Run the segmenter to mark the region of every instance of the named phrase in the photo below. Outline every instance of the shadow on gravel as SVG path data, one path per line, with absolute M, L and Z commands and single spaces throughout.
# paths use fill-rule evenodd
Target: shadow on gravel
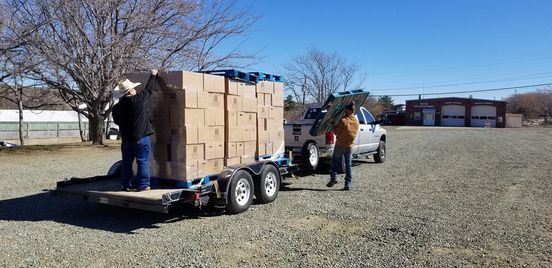
M 167 224 L 189 219 L 196 219 L 204 217 L 218 216 L 224 214 L 224 210 L 213 208 L 215 209 L 202 210 L 189 206 L 171 206 L 171 211 L 167 214 L 144 211 L 118 207 L 99 205 L 55 196 L 48 192 L 44 192 L 38 194 L 22 197 L 4 200 L 0 200 L 0 220 L 9 221 L 20 221 L 24 222 L 35 221 L 50 221 L 92 229 L 96 229 L 118 233 L 124 233 L 133 234 L 137 230 L 143 228 L 161 228 L 160 224 Z
M 343 190 L 339 187 L 327 188 L 328 189 L 318 188 L 304 188 L 286 187 L 282 187 L 280 191 L 288 192 L 301 191 L 313 191 L 318 192 L 337 191 L 341 191 Z
M 328 175 L 329 177 L 330 171 L 330 164 L 328 163 L 320 163 L 319 167 L 313 172 L 308 172 L 296 171 L 294 174 L 299 177 L 303 177 L 319 175 Z M 364 160 L 353 160 L 352 164 L 353 168 L 364 164 L 376 164 L 375 162 L 371 162 Z

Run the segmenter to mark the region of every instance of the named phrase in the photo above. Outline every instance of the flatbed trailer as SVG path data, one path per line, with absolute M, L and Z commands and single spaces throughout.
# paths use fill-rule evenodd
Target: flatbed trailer
M 180 181 L 151 177 L 151 183 L 152 189 L 147 191 L 121 191 L 120 171 L 121 161 L 114 163 L 106 175 L 84 178 L 72 178 L 57 182 L 56 188 L 51 192 L 57 195 L 71 197 L 93 203 L 117 206 L 159 212 L 168 213 L 171 205 L 179 203 L 187 203 L 196 206 L 203 206 L 208 204 L 225 205 L 228 213 L 240 213 L 247 210 L 250 206 L 254 196 L 257 203 L 270 203 L 276 199 L 284 178 L 290 175 L 291 159 L 281 156 L 277 157 L 266 156 L 252 163 L 225 167 L 221 173 L 194 179 L 190 181 Z

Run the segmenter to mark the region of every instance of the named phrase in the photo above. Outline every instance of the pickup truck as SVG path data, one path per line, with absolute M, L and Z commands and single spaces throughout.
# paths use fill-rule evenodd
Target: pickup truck
M 319 164 L 321 159 L 330 159 L 332 155 L 335 144 L 335 134 L 331 131 L 319 136 L 314 136 L 309 133 L 315 122 L 323 111 L 323 108 L 308 108 L 304 114 L 303 119 L 285 122 L 284 127 L 286 151 L 291 151 L 293 155 L 293 159 L 298 162 L 301 170 L 308 171 L 316 170 Z M 354 159 L 363 156 L 373 155 L 375 163 L 384 163 L 386 155 L 386 141 L 387 135 L 386 130 L 379 125 L 380 121 L 376 121 L 370 112 L 362 106 L 355 115 L 360 124 L 358 132 L 354 142 L 354 146 L 352 152 Z M 344 158 L 338 172 L 343 173 L 344 169 Z

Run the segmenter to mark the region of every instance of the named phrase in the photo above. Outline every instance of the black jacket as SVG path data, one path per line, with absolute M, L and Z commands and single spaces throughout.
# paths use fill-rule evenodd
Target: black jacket
M 153 134 L 153 130 L 148 107 L 148 101 L 155 89 L 156 81 L 156 76 L 151 75 L 144 90 L 133 96 L 123 96 L 120 100 L 113 108 L 113 116 L 114 122 L 118 125 L 121 136 L 123 142 L 135 142 L 144 137 Z

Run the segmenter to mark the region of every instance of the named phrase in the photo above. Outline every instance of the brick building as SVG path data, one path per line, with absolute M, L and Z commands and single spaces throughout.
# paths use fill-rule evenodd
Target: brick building
M 506 102 L 502 101 L 466 98 L 451 97 L 449 98 L 439 98 L 411 100 L 406 100 L 406 117 L 405 124 L 415 126 L 448 126 L 471 127 L 484 127 L 486 126 L 504 128 L 506 117 Z

